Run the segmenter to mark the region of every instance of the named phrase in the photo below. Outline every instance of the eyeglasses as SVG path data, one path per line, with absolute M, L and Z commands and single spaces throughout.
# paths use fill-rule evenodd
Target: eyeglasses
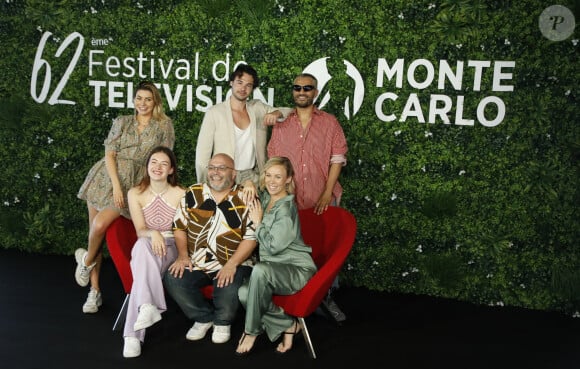
M 208 171 L 213 171 L 224 172 L 227 170 L 232 169 L 234 169 L 223 165 L 219 166 L 216 166 L 210 165 L 208 166 L 207 167 Z
M 303 86 L 299 85 L 293 85 L 293 90 L 299 92 L 302 90 L 303 90 L 306 92 L 312 91 L 315 87 L 312 85 L 307 85 Z

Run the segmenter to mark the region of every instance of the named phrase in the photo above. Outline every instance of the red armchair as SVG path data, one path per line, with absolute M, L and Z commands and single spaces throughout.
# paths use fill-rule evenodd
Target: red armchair
M 296 317 L 301 325 L 303 334 L 310 356 L 316 358 L 315 351 L 304 319 L 316 310 L 326 295 L 333 281 L 340 271 L 354 243 L 356 232 L 356 221 L 353 215 L 345 209 L 337 207 L 329 207 L 327 211 L 320 215 L 316 215 L 312 209 L 299 210 L 302 234 L 305 242 L 312 247 L 312 256 L 318 268 L 317 272 L 300 291 L 292 295 L 274 295 L 273 302 L 277 305 L 282 307 L 286 313 Z M 124 320 L 132 283 L 132 275 L 130 267 L 131 250 L 137 238 L 133 223 L 126 218 L 120 217 L 111 224 L 106 233 L 106 240 L 111 257 L 122 281 L 123 287 L 127 295 L 113 326 L 113 331 L 117 329 Z M 206 298 L 211 298 L 213 290 L 212 285 L 201 290 Z
M 338 207 L 329 207 L 322 215 L 316 215 L 312 209 L 299 210 L 302 234 L 304 241 L 312 247 L 312 256 L 318 268 L 317 272 L 300 291 L 292 295 L 275 295 L 272 302 L 283 308 L 286 313 L 296 317 L 300 323 L 310 356 L 314 359 L 316 355 L 304 318 L 310 315 L 316 310 L 323 300 L 349 254 L 355 239 L 357 225 L 355 217 L 345 209 Z

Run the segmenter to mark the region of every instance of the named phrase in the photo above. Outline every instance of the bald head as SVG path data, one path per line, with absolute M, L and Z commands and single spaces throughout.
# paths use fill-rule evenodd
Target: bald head
M 228 155 L 224 153 L 218 153 L 213 156 L 210 160 L 209 165 L 219 166 L 220 165 L 224 165 L 231 168 L 234 168 L 234 160 Z M 221 164 L 216 164 L 216 163 L 220 163 Z
M 233 186 L 235 182 L 236 172 L 234 168 L 234 160 L 229 155 L 222 153 L 217 153 L 210 160 L 207 169 L 208 169 L 207 184 L 215 191 L 222 192 L 229 191 Z

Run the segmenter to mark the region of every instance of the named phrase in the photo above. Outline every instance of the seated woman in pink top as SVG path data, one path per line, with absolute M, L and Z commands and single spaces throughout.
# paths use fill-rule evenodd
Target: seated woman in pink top
M 141 350 L 141 344 L 144 340 L 146 329 L 161 320 L 161 312 L 167 310 L 162 281 L 162 275 L 176 258 L 177 254 L 172 228 L 173 219 L 178 205 L 185 192 L 184 188 L 179 185 L 177 179 L 177 167 L 175 155 L 168 147 L 158 146 L 152 150 L 147 161 L 147 171 L 141 183 L 129 190 L 128 195 L 129 208 L 138 238 L 132 250 L 131 267 L 133 278 L 133 283 L 129 300 L 126 320 L 124 330 L 124 345 L 123 356 L 127 358 L 140 356 Z

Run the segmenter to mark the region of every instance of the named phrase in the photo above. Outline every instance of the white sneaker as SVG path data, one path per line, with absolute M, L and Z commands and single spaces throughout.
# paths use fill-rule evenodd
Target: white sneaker
M 139 339 L 135 337 L 124 337 L 124 343 L 123 356 L 126 358 L 132 358 L 140 356 L 141 352 L 141 343 Z
M 99 307 L 102 305 L 102 297 L 100 292 L 96 290 L 91 287 L 87 299 L 82 308 L 83 312 L 86 313 L 94 313 L 98 312 Z
M 212 342 L 218 344 L 224 343 L 228 341 L 230 338 L 230 325 L 215 325 L 213 330 L 212 337 Z
M 191 340 L 199 340 L 205 337 L 206 334 L 209 329 L 213 326 L 213 322 L 203 323 L 195 322 L 195 324 L 189 330 L 186 335 L 186 339 Z
M 151 326 L 157 322 L 161 320 L 161 315 L 157 307 L 149 303 L 145 303 L 140 306 L 138 315 L 133 327 L 134 331 L 139 331 L 137 330 L 145 329 Z
M 89 266 L 86 266 L 85 263 L 86 256 L 88 252 L 86 249 L 80 248 L 75 251 L 75 259 L 77 263 L 75 273 L 75 277 L 76 281 L 80 286 L 84 287 L 88 285 L 90 278 L 90 273 L 96 264 L 96 262 Z

